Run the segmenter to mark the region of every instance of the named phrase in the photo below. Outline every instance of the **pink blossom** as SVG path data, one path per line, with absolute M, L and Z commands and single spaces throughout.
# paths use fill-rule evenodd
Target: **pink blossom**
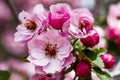
M 56 5 L 51 5 L 50 8 L 50 12 L 48 16 L 49 20 L 49 23 L 53 28 L 58 29 L 62 29 L 63 25 L 70 17 L 70 10 L 69 5 L 65 4 L 54 4 Z
M 88 76 L 89 73 L 90 75 L 91 69 L 91 65 L 88 61 L 84 60 L 83 61 L 77 62 L 75 66 L 75 72 L 76 76 L 78 76 L 84 78 Z
M 93 28 L 93 30 L 91 30 L 85 35 L 83 36 L 85 37 L 80 38 L 80 39 L 84 46 L 91 47 L 92 47 L 98 44 L 99 42 L 99 34 L 97 32 L 97 30 L 96 32 Z
M 62 80 L 63 73 L 64 69 L 60 72 L 57 72 L 53 74 L 44 74 L 36 73 L 29 79 L 32 80 Z
M 36 66 L 38 66 L 37 69 L 40 73 L 55 73 L 57 71 L 59 72 L 64 68 L 68 66 L 72 63 L 73 59 L 73 57 L 71 53 L 72 49 L 73 49 L 69 41 L 66 37 L 61 36 L 56 30 L 49 30 L 51 31 L 41 33 L 41 34 L 36 36 L 29 42 L 28 43 L 28 47 L 30 55 L 29 54 L 28 60 Z
M 65 76 L 65 80 L 73 80 L 75 76 L 75 73 L 72 69 L 72 71 L 66 74 Z
M 120 31 L 120 3 L 116 3 L 118 4 L 114 4 L 110 5 L 108 14 L 107 19 L 108 25 L 116 28 Z
M 17 32 L 15 34 L 15 41 L 22 42 L 26 42 L 30 40 L 34 35 L 35 33 L 38 34 L 44 30 L 45 26 L 45 20 L 46 18 L 44 14 L 45 14 L 45 12 L 44 7 L 40 4 L 39 4 L 35 6 L 32 13 L 30 14 L 25 11 L 23 11 L 20 13 L 19 14 L 19 19 L 21 22 L 21 24 L 17 26 Z
M 109 39 L 114 40 L 118 38 L 120 33 L 120 31 L 116 28 L 118 27 L 114 27 L 108 26 L 106 29 L 106 34 Z
M 103 62 L 104 62 L 105 68 L 113 68 L 115 63 L 115 59 L 114 58 L 111 54 L 107 53 L 105 54 L 103 54 L 101 58 L 102 58 Z
M 32 80 L 54 80 L 56 79 L 52 78 L 52 75 L 48 74 L 44 75 L 40 74 L 35 73 L 37 74 L 35 74 L 29 79 Z
M 63 69 L 61 72 L 57 72 L 53 74 L 41 74 L 37 73 L 33 75 L 30 79 L 31 80 L 62 80 L 63 73 Z
M 73 10 L 73 12 L 71 14 L 70 23 L 70 27 L 68 28 L 68 32 L 73 36 L 77 38 L 79 38 L 83 37 L 86 32 L 86 28 L 90 28 L 88 29 L 92 28 L 94 20 L 94 19 L 91 13 L 86 9 L 77 9 Z

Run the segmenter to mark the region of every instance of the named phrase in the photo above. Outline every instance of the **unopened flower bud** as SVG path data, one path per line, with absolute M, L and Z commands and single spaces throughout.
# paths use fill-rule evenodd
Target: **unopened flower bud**
M 90 33 L 87 34 L 87 35 L 80 39 L 84 46 L 91 47 L 96 46 L 94 45 L 98 44 L 99 40 L 99 35 L 98 34 L 95 30 L 91 30 Z
M 62 29 L 63 25 L 70 17 L 69 9 L 70 9 L 68 5 L 66 4 L 58 4 L 54 5 L 51 5 L 50 8 L 50 12 L 48 16 L 49 20 L 49 23 L 53 28 L 58 29 Z
M 113 56 L 111 54 L 107 53 L 107 54 L 102 55 L 102 57 L 101 57 L 104 63 L 106 69 L 107 68 L 113 68 L 114 66 L 115 60 Z
M 75 66 L 75 70 L 76 76 L 78 76 L 84 78 L 88 76 L 91 71 L 91 66 L 89 62 L 87 61 L 82 61 L 78 62 Z

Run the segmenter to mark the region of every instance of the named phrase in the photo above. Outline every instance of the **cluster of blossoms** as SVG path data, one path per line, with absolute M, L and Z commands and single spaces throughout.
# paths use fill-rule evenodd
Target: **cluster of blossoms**
M 51 5 L 50 7 L 50 11 L 45 10 L 42 4 L 39 4 L 34 7 L 32 12 L 30 14 L 26 11 L 22 11 L 19 15 L 19 19 L 22 23 L 17 27 L 17 31 L 15 34 L 15 41 L 19 42 L 22 44 L 27 44 L 28 48 L 29 55 L 27 59 L 30 63 L 34 64 L 36 73 L 30 80 L 60 80 L 64 79 L 66 80 L 64 76 L 68 71 L 70 68 L 75 71 L 75 80 L 76 76 L 78 77 L 84 78 L 86 77 L 90 74 L 92 66 L 93 67 L 98 65 L 93 64 L 89 58 L 89 56 L 85 55 L 87 51 L 94 52 L 92 51 L 93 49 L 92 48 L 99 43 L 99 37 L 100 39 L 98 32 L 93 28 L 94 19 L 92 15 L 89 11 L 90 10 L 82 8 L 71 10 L 71 9 L 68 4 L 61 3 L 59 4 Z M 114 65 L 114 59 L 112 55 L 110 54 L 105 54 L 100 58 L 104 63 L 106 68 L 112 68 Z
M 108 14 L 107 19 L 108 27 L 106 28 L 106 32 L 109 39 L 115 41 L 119 47 L 120 45 L 120 3 L 116 3 L 118 4 L 114 4 L 110 5 Z

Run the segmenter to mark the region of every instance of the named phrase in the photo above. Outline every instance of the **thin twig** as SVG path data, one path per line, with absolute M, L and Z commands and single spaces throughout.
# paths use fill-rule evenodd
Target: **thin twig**
M 7 4 L 11 11 L 14 16 L 15 21 L 18 23 L 19 23 L 18 16 L 17 18 L 18 13 L 15 5 L 13 1 L 14 0 L 5 0 L 6 4 Z
M 77 76 L 75 76 L 73 80 L 76 80 Z
M 78 39 L 76 39 L 72 44 L 72 46 L 74 46 Z

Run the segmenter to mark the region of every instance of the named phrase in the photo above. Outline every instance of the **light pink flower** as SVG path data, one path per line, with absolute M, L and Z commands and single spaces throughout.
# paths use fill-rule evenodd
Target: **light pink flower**
M 19 15 L 19 20 L 20 20 L 22 24 L 18 25 L 17 29 L 16 27 L 17 31 L 15 34 L 15 41 L 24 42 L 26 42 L 30 40 L 34 35 L 36 32 L 38 34 L 44 30 L 45 26 L 45 19 L 46 19 L 45 15 L 45 11 L 43 5 L 39 4 L 35 6 L 32 13 L 30 14 L 25 11 L 22 11 Z
M 70 10 L 69 5 L 65 4 L 54 4 L 56 5 L 51 5 L 50 8 L 50 12 L 48 16 L 49 20 L 49 23 L 53 28 L 58 29 L 62 29 L 63 25 L 70 17 Z
M 52 78 L 52 75 L 46 74 L 47 75 L 37 74 L 37 73 L 33 75 L 30 79 L 31 80 L 54 80 L 56 79 Z
M 72 35 L 77 38 L 81 38 L 86 32 L 86 28 L 92 28 L 94 20 L 93 16 L 92 15 L 89 11 L 90 10 L 84 9 L 77 9 L 73 10 L 73 12 L 71 14 L 70 23 L 70 27 L 68 28 L 68 32 Z
M 57 72 L 53 74 L 48 74 L 44 73 L 46 74 L 35 73 L 30 79 L 31 80 L 62 80 L 63 76 L 64 72 L 63 74 L 64 68 L 61 72 Z M 65 78 L 65 80 L 66 80 L 66 79 Z
M 57 71 L 59 72 L 64 68 L 68 66 L 72 63 L 73 59 L 73 57 L 71 53 L 72 49 L 73 49 L 69 41 L 66 37 L 61 36 L 56 30 L 50 30 L 50 31 L 42 33 L 41 34 L 36 36 L 29 42 L 28 43 L 28 47 L 30 55 L 29 54 L 28 60 L 36 66 L 37 66 L 37 71 L 41 72 L 42 73 L 55 73 Z
M 65 80 L 73 80 L 75 76 L 75 73 L 72 69 L 72 71 L 66 74 L 65 76 Z
M 116 27 L 120 32 L 120 3 L 116 3 L 118 4 L 114 4 L 110 5 L 108 14 L 107 19 L 108 25 L 112 27 Z
M 106 28 L 106 34 L 109 39 L 114 40 L 118 38 L 120 34 L 120 32 L 117 27 L 113 27 L 109 26 Z

